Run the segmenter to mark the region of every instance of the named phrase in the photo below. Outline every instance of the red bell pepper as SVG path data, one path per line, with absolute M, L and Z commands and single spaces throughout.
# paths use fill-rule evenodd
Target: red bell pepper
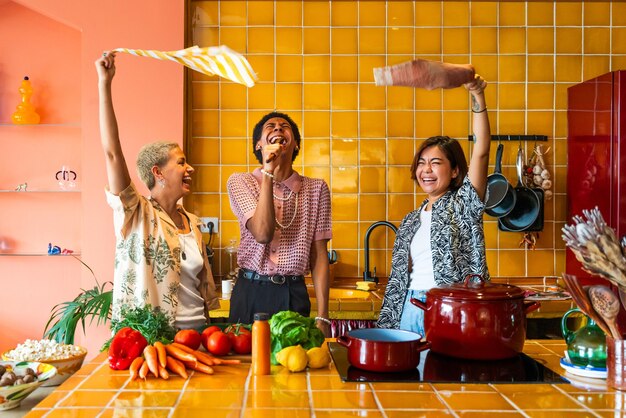
M 124 327 L 115 334 L 109 348 L 108 357 L 110 368 L 116 370 L 127 370 L 134 359 L 140 356 L 148 343 L 146 339 L 140 332 L 128 327 Z

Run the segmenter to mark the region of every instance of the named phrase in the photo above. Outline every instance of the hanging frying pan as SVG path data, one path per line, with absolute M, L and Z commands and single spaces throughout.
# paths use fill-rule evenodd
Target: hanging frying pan
M 485 208 L 485 212 L 492 217 L 501 217 L 510 213 L 514 208 L 516 201 L 516 194 L 515 189 L 511 186 L 506 178 L 502 173 L 502 168 L 501 164 L 503 151 L 503 144 L 499 144 L 496 154 L 496 164 L 494 173 L 490 174 L 487 179 L 488 199 Z
M 520 145 L 518 153 L 516 165 L 518 177 L 518 184 L 515 189 L 516 193 L 516 202 L 512 211 L 506 216 L 499 218 L 498 222 L 501 230 L 515 232 L 519 232 L 527 230 L 530 226 L 534 224 L 538 217 L 541 207 L 541 203 L 538 194 L 532 189 L 524 186 L 522 171 L 523 167 L 523 152 Z

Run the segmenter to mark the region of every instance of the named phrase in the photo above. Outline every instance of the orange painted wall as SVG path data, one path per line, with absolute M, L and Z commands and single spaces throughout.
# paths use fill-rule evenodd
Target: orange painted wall
M 397 224 L 426 197 L 410 178 L 412 156 L 426 137 L 442 134 L 465 139 L 470 131 L 469 97 L 465 89 L 435 90 L 375 87 L 372 69 L 419 58 L 456 63 L 472 63 L 489 83 L 486 94 L 493 134 L 548 135 L 546 163 L 552 175 L 554 198 L 546 201 L 544 226 L 534 251 L 519 246 L 524 234 L 498 231 L 497 219 L 485 215 L 487 260 L 491 275 L 517 278 L 560 275 L 565 269 L 565 248 L 560 231 L 566 222 L 567 124 L 567 88 L 574 84 L 626 66 L 626 3 L 603 1 L 355 1 L 230 1 L 192 0 L 189 30 L 195 44 L 210 45 L 220 42 L 246 55 L 260 79 L 253 89 L 194 73 L 190 90 L 192 127 L 188 142 L 188 155 L 197 170 L 193 209 L 203 216 L 220 216 L 220 231 L 217 239 L 219 275 L 227 273 L 228 261 L 224 248 L 232 237 L 239 237 L 239 225 L 231 210 L 225 185 L 230 173 L 250 170 L 258 166 L 251 149 L 251 130 L 262 115 L 276 108 L 289 114 L 299 126 L 304 142 L 293 166 L 302 174 L 326 179 L 332 192 L 333 236 L 330 246 L 339 253 L 335 275 L 361 278 L 364 270 L 364 235 L 374 221 L 387 220 Z M 371 234 L 370 269 L 376 266 L 379 277 L 388 275 L 394 235 L 381 227 Z M 517 184 L 514 166 L 518 143 L 506 140 L 502 170 L 512 184 Z M 529 157 L 535 143 L 525 140 L 522 144 Z M 493 171 L 497 144 L 493 142 L 490 163 Z M 467 156 L 472 152 L 468 140 L 461 140 Z
M 0 307 L 0 351 L 10 348 L 27 338 L 40 338 L 52 307 L 57 303 L 72 299 L 82 289 L 95 286 L 93 276 L 74 259 L 32 255 L 24 256 L 15 253 L 45 253 L 48 241 L 80 252 L 82 260 L 92 268 L 100 281 L 111 280 L 114 252 L 114 238 L 111 213 L 104 196 L 106 176 L 99 138 L 98 118 L 97 78 L 93 62 L 103 50 L 119 47 L 170 50 L 184 48 L 184 0 L 86 2 L 79 0 L 0 0 L 0 125 L 0 140 L 2 144 L 0 190 L 12 190 L 18 182 L 29 181 L 29 187 L 50 190 L 57 185 L 49 179 L 65 160 L 77 170 L 80 180 L 80 193 L 1 193 L 0 204 L 3 208 L 0 234 L 13 248 L 0 255 L 0 274 L 3 298 Z M 124 55 L 119 57 L 114 90 L 114 97 L 123 145 L 129 164 L 133 168 L 137 151 L 144 143 L 161 139 L 183 142 L 183 68 L 177 64 Z M 22 75 L 31 75 L 35 94 L 33 100 L 42 117 L 41 126 L 21 127 L 6 125 L 19 100 L 18 88 Z M 85 345 L 93 357 L 108 334 L 108 327 L 89 327 L 86 338 L 78 331 L 77 343 Z M 13 211 L 7 220 L 7 208 Z M 139 183 L 132 169 L 135 182 Z

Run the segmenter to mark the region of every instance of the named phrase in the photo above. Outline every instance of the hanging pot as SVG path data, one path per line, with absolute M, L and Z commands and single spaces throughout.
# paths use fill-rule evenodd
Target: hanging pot
M 437 353 L 459 358 L 483 360 L 492 360 L 510 358 L 522 351 L 526 334 L 526 314 L 540 306 L 537 302 L 524 302 L 524 292 L 521 288 L 510 285 L 485 282 L 481 275 L 468 275 L 464 283 L 432 288 L 426 294 L 426 303 L 414 298 L 410 302 L 424 311 L 424 323 L 426 338 L 432 345 L 431 351 Z M 471 282 L 474 277 L 479 278 L 479 282 Z
M 513 209 L 516 203 L 516 191 L 503 174 L 501 165 L 503 150 L 503 144 L 499 144 L 496 154 L 496 163 L 494 173 L 490 174 L 487 179 L 488 200 L 485 205 L 485 212 L 492 217 L 501 217 L 510 213 Z
M 542 206 L 542 201 L 537 193 L 533 189 L 529 188 L 524 185 L 522 170 L 523 170 L 523 152 L 520 145 L 516 165 L 518 177 L 518 183 L 515 189 L 516 195 L 516 202 L 512 211 L 498 220 L 499 226 L 501 230 L 513 232 L 520 232 L 525 231 L 534 224 L 538 217 Z
M 352 366 L 369 371 L 380 372 L 399 372 L 417 368 L 420 358 L 420 353 L 430 347 L 430 343 L 426 341 L 421 341 L 422 335 L 405 330 L 370 328 L 368 329 L 358 329 L 350 331 L 344 336 L 337 337 L 337 343 L 348 348 L 348 361 Z

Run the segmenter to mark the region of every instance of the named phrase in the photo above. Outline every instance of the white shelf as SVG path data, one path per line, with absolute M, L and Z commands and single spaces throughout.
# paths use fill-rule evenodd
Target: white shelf
M 0 189 L 0 193 L 12 193 L 17 194 L 17 193 L 21 194 L 38 193 L 81 193 L 81 190 L 35 190 L 37 189 L 31 190 L 22 191 L 10 190 Z
M 53 258 L 69 258 L 73 256 L 80 258 L 81 254 L 76 252 L 69 254 L 60 254 L 50 255 L 46 253 L 0 253 L 0 257 L 36 257 L 43 256 Z
M 71 127 L 80 128 L 82 124 L 78 123 L 56 123 L 24 124 L 17 124 L 6 122 L 0 122 L 0 126 L 7 127 L 63 127 Z

